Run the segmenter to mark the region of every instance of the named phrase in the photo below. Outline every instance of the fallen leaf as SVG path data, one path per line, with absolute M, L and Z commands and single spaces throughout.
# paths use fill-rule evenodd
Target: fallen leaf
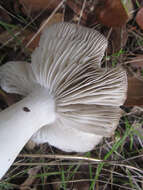
M 141 8 L 140 9 L 137 13 L 136 17 L 136 21 L 140 28 L 143 30 L 143 7 Z
M 98 21 L 103 24 L 110 27 L 119 27 L 125 24 L 132 16 L 131 12 L 133 9 L 133 5 L 131 0 L 126 0 L 128 1 L 122 0 L 100 0 L 95 9 L 95 11 Z
M 33 50 L 38 46 L 40 38 L 41 33 L 43 30 L 38 34 L 36 36 L 36 33 L 32 32 L 30 33 L 32 34 L 27 35 L 25 39 L 24 38 L 23 43 L 26 47 L 26 43 L 27 45 L 31 39 L 35 36 L 35 37 L 27 47 L 31 50 Z M 63 19 L 63 15 L 62 13 L 58 13 L 56 14 L 50 19 L 48 23 L 46 23 L 43 29 L 51 25 L 62 21 Z M 44 23 L 46 22 L 46 20 L 42 22 L 41 26 L 45 24 Z
M 133 105 L 139 106 L 143 105 L 143 81 L 138 79 L 134 77 L 128 77 L 128 86 L 127 99 L 125 103 L 126 106 L 135 106 Z
M 40 38 L 41 33 L 37 35 L 27 47 L 30 51 L 33 51 L 38 45 Z M 35 34 L 35 32 L 31 32 L 30 34 L 26 36 L 26 37 L 23 41 L 24 48 L 26 46 L 33 37 Z
M 143 69 L 143 55 L 137 55 L 137 56 L 131 59 L 130 64 L 130 65 L 134 67 Z
M 26 45 L 36 33 L 31 31 L 27 29 L 23 30 L 23 29 L 19 27 L 15 27 L 17 28 L 11 29 L 11 32 L 7 31 L 2 31 L 4 32 L 0 33 L 0 44 L 1 44 L 8 47 L 14 48 L 18 45 L 21 45 L 25 47 Z M 51 25 L 62 21 L 63 19 L 63 15 L 62 13 L 58 13 L 54 15 L 45 26 L 44 28 Z M 31 51 L 33 51 L 38 45 L 40 38 L 41 32 L 40 32 L 29 45 L 28 48 Z M 42 21 L 44 22 L 40 25 L 45 25 L 43 24 L 47 21 Z
M 20 3 L 23 7 L 23 11 L 28 14 L 31 12 L 37 12 L 44 9 L 51 10 L 55 9 L 61 1 L 62 0 L 19 0 Z
M 112 29 L 111 35 L 109 39 L 109 44 L 110 44 L 108 49 L 108 53 L 111 54 L 117 53 L 118 52 L 125 47 L 128 37 L 127 28 L 126 30 L 126 25 L 121 26 L 123 27 L 116 27 Z

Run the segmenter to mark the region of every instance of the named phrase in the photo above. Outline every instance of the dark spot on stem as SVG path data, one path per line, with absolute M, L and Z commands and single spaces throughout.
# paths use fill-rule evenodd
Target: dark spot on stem
M 27 107 L 23 107 L 23 111 L 28 112 L 30 112 L 30 109 Z

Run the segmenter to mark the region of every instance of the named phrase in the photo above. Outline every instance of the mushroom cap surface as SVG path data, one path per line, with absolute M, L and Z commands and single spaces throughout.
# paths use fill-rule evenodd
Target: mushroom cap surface
M 30 93 L 36 88 L 40 86 L 47 88 L 54 98 L 56 105 L 56 120 L 53 124 L 42 127 L 37 133 L 33 135 L 32 140 L 37 143 L 48 143 L 65 151 L 70 151 L 85 152 L 91 150 L 105 136 L 111 136 L 116 128 L 118 124 L 121 115 L 121 111 L 120 107 L 124 102 L 126 98 L 127 88 L 127 78 L 126 73 L 123 68 L 120 67 L 112 69 L 102 69 L 100 66 L 107 44 L 105 37 L 95 30 L 73 24 L 65 23 L 59 23 L 45 29 L 41 37 L 39 45 L 33 53 L 32 56 L 32 62 L 31 64 L 20 62 L 9 62 L 2 66 L 0 72 L 0 85 L 6 92 L 20 94 L 25 96 Z

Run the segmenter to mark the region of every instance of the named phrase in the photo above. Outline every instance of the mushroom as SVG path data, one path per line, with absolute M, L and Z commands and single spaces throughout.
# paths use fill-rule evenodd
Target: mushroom
M 90 150 L 101 141 L 102 137 L 107 137 L 112 135 L 117 126 L 121 113 L 120 107 L 124 102 L 126 98 L 127 86 L 127 78 L 126 73 L 123 68 L 105 69 L 101 68 L 101 63 L 107 44 L 106 38 L 98 32 L 92 29 L 73 24 L 65 23 L 58 23 L 44 30 L 40 40 L 39 47 L 33 52 L 31 64 L 24 62 L 9 62 L 3 65 L 0 69 L 0 85 L 2 89 L 9 93 L 17 93 L 25 97 L 20 101 L 4 110 L 0 114 L 0 178 L 5 174 L 23 147 L 30 139 L 38 144 L 43 143 L 47 143 L 60 149 L 69 152 L 73 151 L 80 152 L 85 152 Z

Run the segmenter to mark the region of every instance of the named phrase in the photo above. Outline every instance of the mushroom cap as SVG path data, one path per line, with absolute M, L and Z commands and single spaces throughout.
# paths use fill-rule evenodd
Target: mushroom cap
M 107 46 L 107 41 L 103 35 L 92 29 L 73 24 L 65 23 L 59 23 L 45 29 L 40 40 L 39 47 L 32 53 L 32 62 L 31 64 L 19 62 L 9 62 L 2 66 L 0 72 L 0 86 L 6 91 L 10 93 L 17 93 L 25 96 L 30 93 L 39 86 L 48 88 L 55 100 L 56 106 L 56 121 L 52 124 L 47 126 L 43 126 L 37 133 L 33 135 L 32 140 L 38 143 L 43 143 L 47 142 L 52 145 L 65 151 L 70 151 L 85 152 L 91 150 L 95 145 L 99 143 L 103 136 L 111 136 L 116 128 L 121 115 L 121 111 L 120 107 L 124 102 L 126 98 L 127 88 L 127 78 L 126 73 L 123 68 L 120 67 L 112 69 L 103 69 L 100 67 L 104 52 Z

